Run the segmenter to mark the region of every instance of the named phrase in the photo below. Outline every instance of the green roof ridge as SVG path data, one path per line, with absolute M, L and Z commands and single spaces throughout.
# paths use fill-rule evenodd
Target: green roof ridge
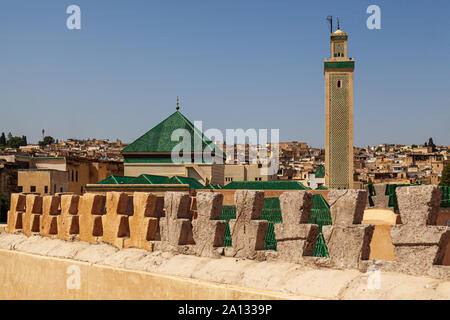
M 195 189 L 202 189 L 206 188 L 199 182 L 193 178 L 188 177 L 174 176 L 168 180 L 171 181 L 175 181 L 180 184 L 187 184 L 191 187 Z
M 170 140 L 172 133 L 177 129 L 187 129 L 191 134 L 196 135 L 201 138 L 202 144 L 202 152 L 206 146 L 207 147 L 221 155 L 226 156 L 219 148 L 217 148 L 210 145 L 214 143 L 206 137 L 199 129 L 180 112 L 176 111 L 137 139 L 122 150 L 122 152 L 171 152 L 174 146 L 179 144 L 179 142 Z M 191 135 L 191 152 L 195 152 L 195 147 L 193 138 Z
M 111 175 L 109 176 L 97 183 L 98 184 L 127 184 L 135 178 L 133 177 L 125 176 Z

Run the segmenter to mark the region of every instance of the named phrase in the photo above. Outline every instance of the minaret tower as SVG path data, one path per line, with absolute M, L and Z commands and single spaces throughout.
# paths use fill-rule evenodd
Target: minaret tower
M 325 183 L 327 187 L 331 188 L 348 189 L 353 188 L 353 82 L 354 62 L 354 58 L 348 58 L 347 48 L 348 34 L 339 29 L 331 34 L 331 59 L 325 59 L 324 68 L 325 82 Z

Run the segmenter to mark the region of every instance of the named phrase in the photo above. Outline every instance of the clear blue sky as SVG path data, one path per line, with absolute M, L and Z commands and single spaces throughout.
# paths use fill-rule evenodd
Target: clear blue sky
M 359 146 L 383 143 L 423 144 L 431 135 L 437 144 L 450 145 L 450 39 L 449 34 L 450 0 L 418 1 L 368 1 L 230 0 L 131 0 L 127 1 L 85 0 L 2 0 L 0 6 L 0 100 L 1 106 L 0 131 L 27 136 L 30 142 L 37 142 L 43 129 L 56 138 L 119 138 L 129 143 L 175 111 L 176 95 L 182 96 L 182 112 L 191 120 L 203 120 L 205 128 L 279 128 L 282 141 L 305 141 L 314 146 L 324 146 L 324 90 L 323 59 L 329 57 L 329 28 L 325 19 L 327 15 L 340 16 L 342 29 L 349 34 L 349 56 L 356 58 L 355 81 L 355 144 Z M 66 27 L 66 8 L 72 4 L 80 5 L 82 12 L 82 30 L 69 31 Z M 382 30 L 370 30 L 366 28 L 367 8 L 371 4 L 380 5 L 382 12 Z

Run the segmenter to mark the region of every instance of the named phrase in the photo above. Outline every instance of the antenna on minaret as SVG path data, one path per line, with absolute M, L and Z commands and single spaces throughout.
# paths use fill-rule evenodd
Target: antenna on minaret
M 337 17 L 337 22 L 338 26 L 337 29 L 340 30 L 340 24 L 339 17 Z
M 180 108 L 179 103 L 180 101 L 178 95 L 177 97 L 177 102 L 176 106 L 177 104 L 176 108 L 177 112 Z
M 330 25 L 330 33 L 333 33 L 333 16 L 327 16 L 327 18 L 326 18 L 328 21 Z

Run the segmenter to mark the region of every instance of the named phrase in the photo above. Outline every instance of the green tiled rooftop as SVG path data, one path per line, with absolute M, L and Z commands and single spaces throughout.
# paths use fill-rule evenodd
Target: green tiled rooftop
M 111 175 L 96 184 L 128 184 L 136 177 L 131 177 L 114 175 Z
M 325 176 L 325 168 L 323 165 L 321 166 L 316 170 L 315 174 L 315 178 L 324 178 Z
M 206 189 L 210 189 L 214 190 L 217 189 L 222 189 L 223 187 L 219 185 L 209 184 L 206 186 Z
M 304 186 L 301 182 L 295 181 L 234 181 L 222 188 L 225 189 L 231 189 L 235 190 L 239 189 L 250 190 L 308 190 L 308 188 Z
M 129 183 L 132 184 L 170 184 L 169 179 L 169 178 L 165 176 L 161 176 L 153 175 L 142 174 L 142 175 L 134 179 Z
M 196 180 L 192 178 L 187 177 L 183 177 L 175 176 L 169 179 L 169 181 L 170 183 L 175 184 L 188 184 L 191 188 L 196 189 L 203 189 L 206 187 L 204 186 Z
M 211 151 L 215 149 L 222 155 L 224 154 L 217 148 L 215 148 L 214 144 L 183 115 L 178 111 L 177 111 L 171 115 L 135 141 L 122 150 L 123 153 L 160 152 L 171 152 L 175 146 L 179 145 L 179 141 L 172 141 L 172 133 L 178 129 L 185 129 L 191 134 L 191 151 L 194 152 L 194 137 L 202 139 L 202 151 L 209 147 Z
M 118 184 L 123 185 L 123 184 L 138 185 L 159 185 L 182 184 L 189 185 L 190 188 L 195 189 L 206 189 L 201 183 L 196 180 L 192 178 L 175 176 L 170 178 L 165 176 L 150 175 L 144 174 L 138 177 L 132 177 L 120 176 L 112 175 L 103 180 L 98 183 L 98 185 Z

